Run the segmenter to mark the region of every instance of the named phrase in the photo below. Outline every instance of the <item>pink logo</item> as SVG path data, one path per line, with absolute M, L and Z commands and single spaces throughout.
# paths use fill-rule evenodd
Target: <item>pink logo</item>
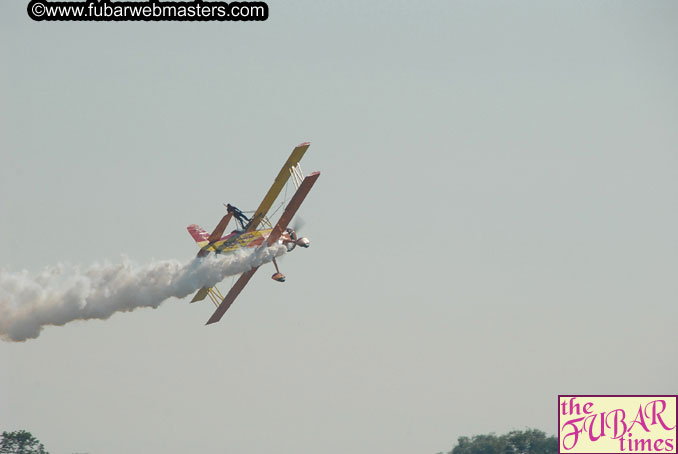
M 678 408 L 678 396 L 672 395 L 641 396 L 581 395 L 558 395 L 559 453 L 564 454 L 612 454 L 649 453 L 676 454 L 677 434 L 676 424 Z

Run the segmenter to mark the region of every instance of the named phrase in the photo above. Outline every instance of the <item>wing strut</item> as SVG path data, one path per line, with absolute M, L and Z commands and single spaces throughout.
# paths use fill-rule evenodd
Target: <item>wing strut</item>
M 206 324 L 207 325 L 218 322 L 229 308 L 233 302 L 257 270 L 258 266 L 244 273 L 243 273 L 233 286 L 228 293 Z
M 285 208 L 285 209 L 278 222 L 267 239 L 268 246 L 272 245 L 278 240 L 285 230 L 298 209 L 317 179 L 320 175 L 320 172 L 313 172 L 304 178 L 302 182 L 292 198 Z
M 290 177 L 290 173 L 289 169 L 297 165 L 310 145 L 309 141 L 296 146 L 287 161 L 286 161 L 260 205 L 252 217 L 250 222 L 247 227 L 246 232 L 255 231 L 269 210 Z

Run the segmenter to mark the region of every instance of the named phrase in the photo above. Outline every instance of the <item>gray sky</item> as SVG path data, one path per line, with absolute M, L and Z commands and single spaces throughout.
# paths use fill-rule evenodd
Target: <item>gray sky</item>
M 223 214 L 223 201 L 254 209 L 292 148 L 304 140 L 313 142 L 301 167 L 324 172 L 301 209 L 313 247 L 293 253 L 281 264 L 288 280 L 283 286 L 270 280 L 271 266 L 258 273 L 220 324 L 204 327 L 213 307 L 174 299 L 159 307 L 45 330 L 39 339 L 18 344 L 0 343 L 0 430 L 32 430 L 53 454 L 229 452 L 234 453 L 432 453 L 452 448 L 458 436 L 535 427 L 555 434 L 557 393 L 675 393 L 677 380 L 678 222 L 678 4 L 674 2 L 502 2 L 270 1 L 270 20 L 260 23 L 35 23 L 27 17 L 25 0 L 0 2 L 0 265 L 4 270 L 36 272 L 59 263 L 119 262 L 123 254 L 141 265 L 156 259 L 190 259 L 197 249 L 184 227 L 195 222 L 211 230 Z

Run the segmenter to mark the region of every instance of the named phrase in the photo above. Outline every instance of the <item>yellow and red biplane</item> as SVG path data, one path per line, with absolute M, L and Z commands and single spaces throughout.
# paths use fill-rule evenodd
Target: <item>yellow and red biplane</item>
M 297 236 L 296 232 L 288 226 L 303 201 L 319 176 L 321 172 L 314 172 L 304 177 L 300 167 L 299 162 L 310 145 L 307 141 L 295 147 L 254 214 L 249 218 L 239 209 L 227 203 L 227 213 L 221 220 L 211 234 L 194 224 L 187 227 L 188 231 L 200 247 L 197 257 L 203 257 L 212 254 L 229 253 L 241 248 L 269 247 L 277 243 L 285 245 L 289 252 L 297 246 L 307 248 L 311 244 L 307 238 Z M 202 287 L 190 302 L 203 301 L 208 295 L 217 307 L 207 324 L 218 322 L 257 270 L 256 266 L 240 276 L 225 297 L 224 297 L 216 287 Z M 286 206 L 277 224 L 273 227 L 266 216 L 271 207 L 291 177 L 296 189 L 296 191 Z M 226 236 L 222 236 L 231 218 L 234 218 L 238 228 Z M 280 271 L 274 257 L 273 261 L 276 271 L 272 278 L 279 282 L 285 282 L 285 277 Z M 261 225 L 265 228 L 258 229 Z

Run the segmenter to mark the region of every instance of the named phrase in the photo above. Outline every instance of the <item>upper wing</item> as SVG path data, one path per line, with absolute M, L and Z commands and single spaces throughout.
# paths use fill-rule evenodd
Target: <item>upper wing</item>
M 220 239 L 226 227 L 232 216 L 232 213 L 229 213 L 223 217 L 215 229 L 212 233 L 208 238 L 208 244 L 202 247 L 197 254 L 197 257 L 203 257 L 208 255 L 210 250 L 209 249 L 209 245 Z M 202 287 L 195 295 L 191 302 L 191 303 L 203 300 L 207 295 L 210 289 L 209 287 Z M 190 232 L 190 226 L 189 229 Z
M 244 273 L 243 273 L 229 291 L 206 324 L 207 325 L 218 322 L 248 282 L 256 271 L 257 271 L 258 267 L 256 267 Z
M 287 205 L 280 219 L 269 235 L 267 241 L 268 246 L 273 245 L 278 240 L 285 230 L 296 212 L 317 179 L 320 175 L 320 172 L 313 172 L 304 178 L 301 184 L 290 201 Z
M 299 145 L 295 148 L 275 179 L 274 182 L 257 209 L 247 227 L 246 231 L 252 231 L 256 229 L 267 213 L 285 185 L 290 175 L 289 169 L 297 165 L 310 145 L 309 141 Z
M 223 233 L 226 228 L 228 223 L 233 215 L 229 213 L 220 220 L 220 221 L 213 232 L 207 238 L 207 242 L 199 243 L 201 245 L 201 249 L 197 252 L 197 257 L 204 257 L 208 255 L 210 251 L 214 249 L 211 245 L 220 239 Z M 193 301 L 198 301 L 204 298 L 205 295 L 201 296 L 203 297 Z M 189 232 L 190 230 L 196 226 L 189 226 Z M 201 235 L 203 238 L 206 234 L 204 231 Z M 190 233 L 193 235 L 193 232 Z M 198 295 L 195 296 L 198 298 Z
M 227 213 L 218 224 L 215 229 L 209 237 L 208 240 L 210 244 L 221 239 L 222 235 L 228 224 L 233 215 L 232 213 Z

